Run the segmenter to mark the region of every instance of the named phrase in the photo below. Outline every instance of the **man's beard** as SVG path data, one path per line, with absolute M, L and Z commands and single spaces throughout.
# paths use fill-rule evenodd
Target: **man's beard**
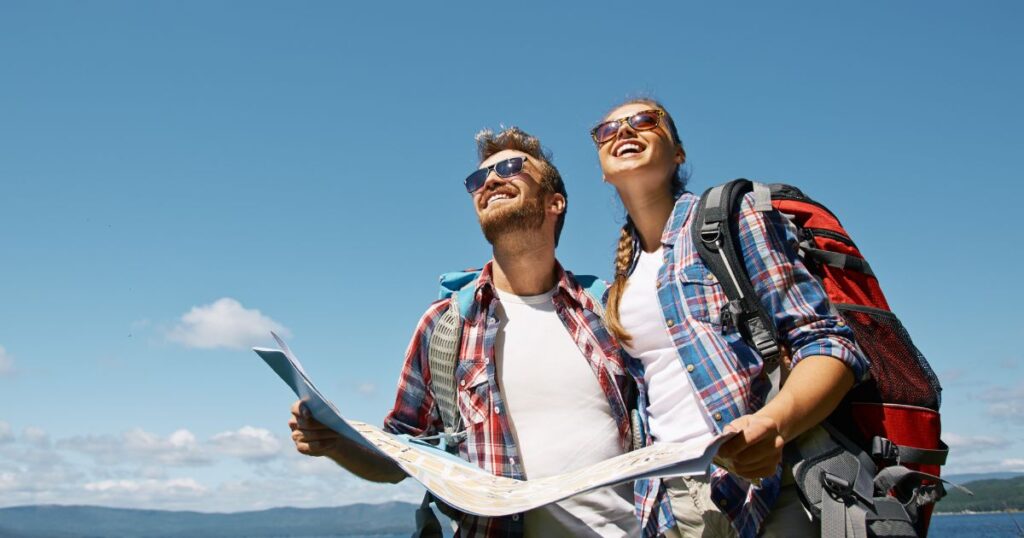
M 480 221 L 481 228 L 487 241 L 493 245 L 498 241 L 507 236 L 525 232 L 534 232 L 542 228 L 545 216 L 544 201 L 543 197 L 535 197 L 530 199 L 525 199 L 515 207 L 507 208 L 500 208 L 490 214 L 484 215 Z

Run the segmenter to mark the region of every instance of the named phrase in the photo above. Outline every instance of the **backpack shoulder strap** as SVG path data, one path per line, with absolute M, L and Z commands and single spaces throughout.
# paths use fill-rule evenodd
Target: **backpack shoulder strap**
M 450 298 L 449 306 L 435 324 L 429 338 L 428 359 L 431 375 L 431 389 L 444 426 L 442 438 L 444 449 L 454 453 L 459 443 L 466 437 L 457 403 L 457 386 L 455 376 L 455 370 L 458 363 L 463 322 L 473 301 L 479 271 L 465 271 L 453 273 L 446 273 L 440 277 L 441 289 L 439 295 L 441 299 Z
M 579 275 L 573 274 L 573 277 L 576 281 L 592 299 L 595 305 L 596 312 L 603 318 L 604 314 L 603 300 L 609 286 L 603 279 L 593 275 Z
M 744 194 L 754 192 L 754 210 L 763 212 L 772 210 L 769 186 L 744 179 L 738 179 L 709 189 L 701 196 L 692 228 L 693 240 L 701 258 L 722 285 L 729 302 L 723 313 L 723 324 L 729 323 L 735 326 L 749 345 L 756 349 L 770 369 L 779 364 L 780 354 L 779 337 L 772 317 L 765 310 L 753 286 L 742 257 L 742 249 L 739 243 L 736 217 Z

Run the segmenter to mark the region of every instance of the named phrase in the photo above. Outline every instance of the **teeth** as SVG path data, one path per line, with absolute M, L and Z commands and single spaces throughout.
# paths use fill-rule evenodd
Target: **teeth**
M 617 156 L 621 156 L 629 150 L 632 150 L 636 152 L 640 152 L 641 148 L 639 144 L 633 143 L 625 143 L 618 149 Z
M 489 204 L 496 200 L 507 199 L 511 198 L 511 196 L 506 194 L 496 194 L 494 195 L 488 199 L 487 203 Z

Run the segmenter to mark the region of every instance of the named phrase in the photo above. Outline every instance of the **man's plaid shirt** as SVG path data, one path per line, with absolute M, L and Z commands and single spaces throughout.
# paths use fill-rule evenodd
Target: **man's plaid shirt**
M 772 386 L 760 356 L 745 343 L 736 329 L 721 324 L 721 309 L 728 302 L 720 284 L 702 261 L 693 242 L 691 227 L 699 197 L 685 192 L 677 202 L 661 239 L 665 260 L 657 279 L 659 300 L 666 325 L 690 379 L 718 431 L 738 417 L 760 410 Z M 853 339 L 853 334 L 833 308 L 820 284 L 799 259 L 795 227 L 778 211 L 755 212 L 752 194 L 747 196 L 741 205 L 738 230 L 744 261 L 759 298 L 774 318 L 783 344 L 790 350 L 794 366 L 807 356 L 832 356 L 849 366 L 858 382 L 868 376 L 868 363 Z M 758 487 L 713 465 L 711 471 L 712 500 L 732 519 L 734 527 L 743 538 L 756 536 L 779 494 L 781 470 Z M 675 525 L 661 480 L 637 481 L 635 492 L 638 513 L 645 536 L 654 536 Z M 639 383 L 639 409 L 646 410 L 646 388 L 643 383 L 643 365 L 632 358 L 626 364 Z M 639 245 L 634 243 L 634 252 L 639 253 Z
M 506 414 L 495 371 L 494 344 L 499 324 L 495 312 L 498 300 L 494 291 L 491 263 L 483 268 L 476 285 L 475 299 L 464 322 L 460 358 L 455 374 L 458 387 L 458 405 L 469 436 L 460 446 L 460 456 L 495 475 L 517 479 L 524 479 L 515 437 Z M 571 274 L 557 266 L 558 281 L 553 300 L 556 313 L 590 365 L 610 405 L 612 414 L 618 425 L 620 445 L 627 451 L 630 443 L 629 415 L 623 396 L 632 382 L 617 344 L 605 328 L 600 315 L 601 307 L 576 281 Z M 399 382 L 395 406 L 385 419 L 384 428 L 389 433 L 428 437 L 444 430 L 430 387 L 430 375 L 428 359 L 429 339 L 434 326 L 449 306 L 450 299 L 443 299 L 431 305 L 420 320 L 407 351 Z M 523 519 L 521 515 L 498 518 L 485 518 L 466 515 L 460 520 L 460 536 L 504 537 L 523 536 Z

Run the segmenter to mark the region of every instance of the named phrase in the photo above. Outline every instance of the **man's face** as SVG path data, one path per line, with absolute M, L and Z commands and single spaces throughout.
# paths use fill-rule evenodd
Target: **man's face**
M 516 150 L 504 150 L 491 156 L 480 164 L 478 168 L 485 168 L 509 158 L 522 157 L 526 159 L 521 172 L 513 177 L 501 178 L 495 172 L 491 171 L 484 185 L 471 196 L 485 237 L 492 244 L 506 233 L 524 231 L 539 231 L 544 225 L 549 193 L 541 186 L 542 164 L 534 158 Z

